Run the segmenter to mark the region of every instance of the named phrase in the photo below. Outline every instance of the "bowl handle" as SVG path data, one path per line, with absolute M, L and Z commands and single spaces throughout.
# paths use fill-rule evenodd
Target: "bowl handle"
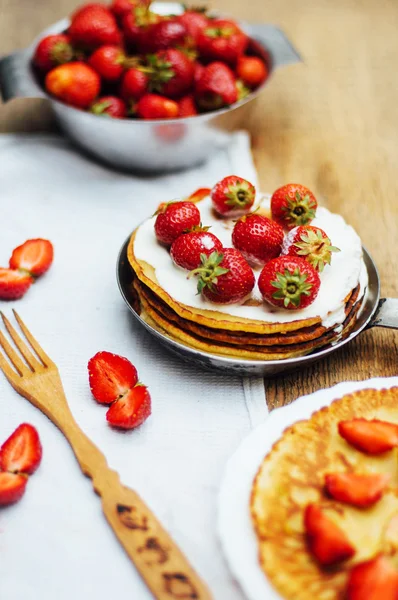
M 36 82 L 30 66 L 30 49 L 25 49 L 6 56 L 0 60 L 0 88 L 3 101 L 6 102 L 13 98 L 19 97 L 42 98 L 46 97 L 44 93 Z
M 367 328 L 377 326 L 395 329 L 398 329 L 398 298 L 382 298 L 379 302 L 378 307 L 373 318 L 372 319 Z
M 272 63 L 274 68 L 303 61 L 300 55 L 293 46 L 281 29 L 273 25 L 267 24 L 248 24 L 245 28 L 246 32 L 268 50 L 272 57 Z

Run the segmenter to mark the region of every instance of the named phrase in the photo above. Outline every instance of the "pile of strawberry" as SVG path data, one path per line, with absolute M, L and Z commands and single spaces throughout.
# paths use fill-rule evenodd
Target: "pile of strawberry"
M 114 0 L 110 6 L 96 3 L 84 5 L 73 14 L 68 30 L 60 34 L 46 36 L 39 43 L 33 57 L 33 65 L 47 92 L 59 100 L 77 108 L 116 118 L 138 117 L 144 119 L 162 119 L 194 116 L 202 112 L 215 110 L 232 105 L 263 83 L 268 75 L 268 67 L 262 59 L 251 54 L 250 39 L 233 20 L 211 18 L 205 11 L 188 9 L 180 16 L 162 16 L 152 12 L 148 0 Z
M 185 201 L 173 202 L 161 205 L 156 213 L 155 232 L 158 242 L 170 248 L 170 256 L 176 265 L 190 271 L 190 276 L 198 275 L 198 292 L 214 303 L 226 304 L 243 301 L 252 291 L 256 282 L 252 267 L 263 267 L 257 282 L 259 289 L 265 301 L 275 306 L 291 310 L 301 309 L 308 306 L 316 299 L 321 283 L 319 273 L 331 262 L 332 252 L 338 251 L 322 229 L 310 225 L 316 214 L 317 200 L 308 188 L 298 184 L 288 184 L 275 191 L 271 200 L 272 219 L 252 211 L 256 193 L 254 186 L 249 182 L 237 176 L 228 176 L 216 184 L 212 189 L 201 189 Z M 232 234 L 233 248 L 224 248 L 220 240 L 201 224 L 201 216 L 195 202 L 210 194 L 215 212 L 222 218 L 237 218 Z
M 320 504 L 311 503 L 305 508 L 304 523 L 309 549 L 321 567 L 330 569 L 354 557 L 357 551 L 345 533 L 326 513 Z M 396 600 L 398 596 L 398 571 L 389 559 L 387 550 L 386 554 L 381 553 L 367 561 L 358 564 L 352 568 L 349 574 L 346 596 L 347 600 Z M 328 497 L 361 510 L 370 508 L 379 502 L 389 485 L 391 478 L 389 474 L 344 472 L 338 472 L 325 475 L 325 492 Z M 339 434 L 352 446 L 361 452 L 373 456 L 379 456 L 398 447 L 398 426 L 392 423 L 376 420 L 356 418 L 346 421 L 341 421 L 338 425 Z

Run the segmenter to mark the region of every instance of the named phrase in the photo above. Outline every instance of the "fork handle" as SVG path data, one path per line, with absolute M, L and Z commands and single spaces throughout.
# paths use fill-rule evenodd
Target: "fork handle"
M 92 479 L 94 489 L 101 498 L 103 511 L 115 534 L 140 573 L 154 597 L 160 600 L 211 600 L 212 596 L 208 588 L 191 566 L 184 555 L 148 507 L 136 492 L 122 485 L 118 474 L 109 468 L 104 456 L 78 426 L 71 415 L 66 422 L 63 418 L 62 429 L 74 452 L 84 474 Z

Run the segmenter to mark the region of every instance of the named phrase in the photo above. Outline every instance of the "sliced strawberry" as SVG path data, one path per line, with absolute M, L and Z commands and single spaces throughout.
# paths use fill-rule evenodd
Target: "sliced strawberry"
M 20 500 L 24 493 L 29 478 L 23 475 L 4 472 L 0 472 L 0 506 L 6 506 Z
M 355 554 L 355 549 L 350 542 L 343 531 L 328 517 L 320 507 L 315 504 L 309 504 L 306 508 L 304 518 L 304 523 L 310 551 L 322 566 L 326 566 L 347 560 Z
M 339 422 L 338 426 L 339 434 L 351 445 L 363 452 L 374 455 L 380 454 L 390 450 L 398 445 L 398 426 L 392 423 L 376 420 L 368 420 L 360 418 Z
M 15 300 L 21 298 L 27 291 L 31 285 L 33 280 L 29 274 L 10 269 L 0 268 L 0 300 Z
M 27 272 L 31 275 L 37 277 L 45 273 L 49 268 L 53 261 L 53 246 L 50 241 L 42 239 L 33 239 L 27 241 L 15 249 L 12 254 L 9 265 L 11 269 L 19 269 Z
M 329 495 L 338 501 L 361 508 L 365 508 L 371 506 L 380 500 L 391 478 L 390 474 L 366 474 L 344 473 L 334 473 L 325 475 L 325 486 Z
M 110 404 L 125 394 L 138 383 L 138 379 L 137 370 L 128 359 L 105 351 L 101 351 L 91 358 L 88 364 L 90 388 L 94 397 L 99 403 Z
M 38 433 L 32 425 L 24 423 L 19 426 L 13 433 L 3 444 L 0 449 L 0 469 L 13 473 L 20 473 L 33 474 L 40 464 L 42 456 L 42 448 Z
M 192 202 L 196 203 L 204 199 L 205 197 L 210 196 L 211 190 L 210 188 L 199 188 L 190 195 L 186 200 Z
M 398 573 L 386 556 L 380 555 L 373 559 L 359 564 L 354 567 L 349 575 L 347 591 L 347 600 L 397 600 L 398 596 Z
M 121 398 L 112 404 L 106 415 L 107 421 L 114 427 L 124 429 L 132 429 L 137 427 L 143 423 L 151 414 L 151 398 L 146 386 L 138 384 Z

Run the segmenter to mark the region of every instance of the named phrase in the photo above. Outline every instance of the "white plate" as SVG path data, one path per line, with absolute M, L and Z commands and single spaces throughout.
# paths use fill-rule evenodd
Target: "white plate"
M 327 405 L 346 394 L 357 390 L 369 388 L 378 389 L 398 386 L 398 377 L 391 378 L 376 378 L 358 382 L 345 382 L 300 398 L 288 406 L 272 411 L 263 424 L 256 428 L 241 444 L 227 464 L 220 490 L 218 506 L 218 533 L 224 553 L 231 571 L 249 600 L 281 600 L 281 597 L 272 586 L 260 568 L 258 558 L 257 542 L 250 517 L 249 504 L 252 483 L 262 460 L 287 427 L 299 420 L 309 418 L 313 412 Z

